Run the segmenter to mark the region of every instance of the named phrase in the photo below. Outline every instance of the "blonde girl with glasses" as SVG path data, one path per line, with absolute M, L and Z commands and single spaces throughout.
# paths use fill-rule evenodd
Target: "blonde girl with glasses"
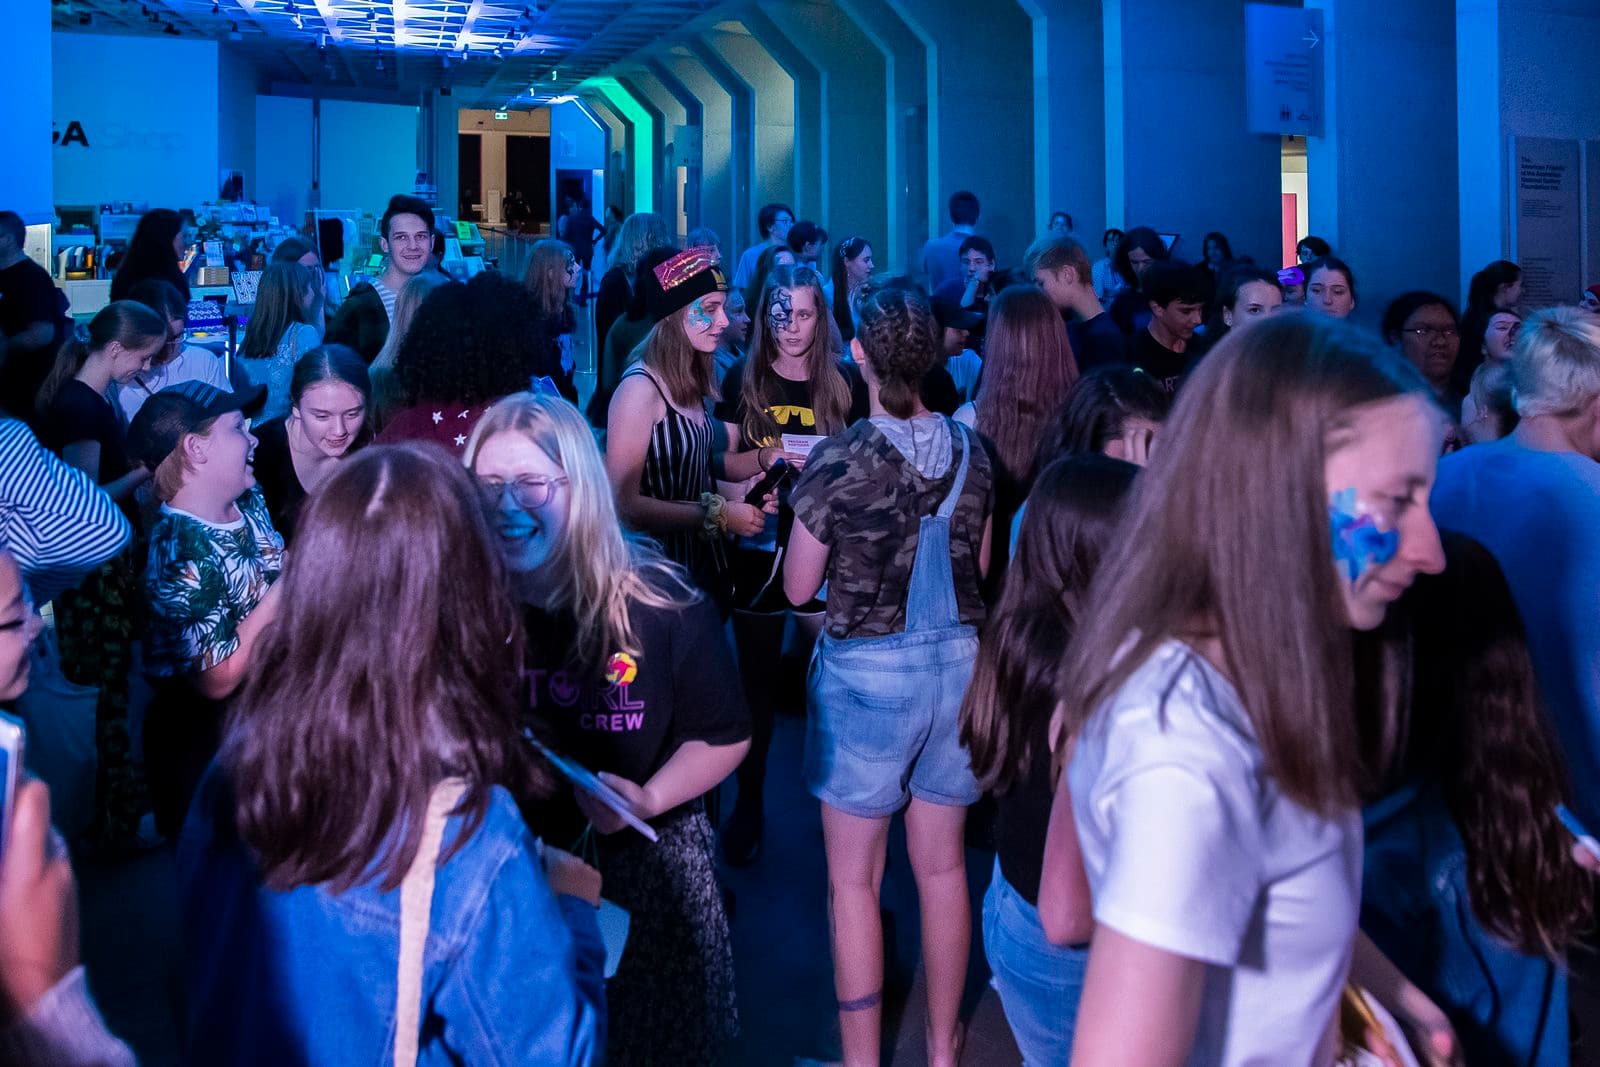
M 484 506 L 526 621 L 526 719 L 560 752 L 599 774 L 659 836 L 655 843 L 627 827 L 619 816 L 580 792 L 545 836 L 564 847 L 589 823 L 606 897 L 632 914 L 628 950 L 607 989 L 610 1012 L 607 1058 L 612 1063 L 713 1063 L 737 1029 L 731 938 L 713 860 L 714 835 L 702 798 L 738 767 L 750 745 L 750 717 L 716 608 L 678 567 L 621 528 L 610 481 L 590 428 L 576 408 L 560 397 L 522 392 L 499 401 L 482 417 L 467 446 L 466 464 L 478 480 Z

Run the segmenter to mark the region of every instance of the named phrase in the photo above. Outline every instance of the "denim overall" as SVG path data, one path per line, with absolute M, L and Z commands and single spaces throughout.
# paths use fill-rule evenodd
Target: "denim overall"
M 981 794 L 958 736 L 959 708 L 973 668 L 978 646 L 977 628 L 961 623 L 950 558 L 950 520 L 966 481 L 973 441 L 966 427 L 950 421 L 951 434 L 960 433 L 963 451 L 952 487 L 934 514 L 922 517 L 907 599 L 904 632 L 884 636 L 840 639 L 824 633 L 814 652 L 808 679 L 808 726 L 805 767 L 806 783 L 811 793 L 840 811 L 863 818 L 887 816 L 903 808 L 911 795 L 932 803 L 965 806 L 975 802 Z

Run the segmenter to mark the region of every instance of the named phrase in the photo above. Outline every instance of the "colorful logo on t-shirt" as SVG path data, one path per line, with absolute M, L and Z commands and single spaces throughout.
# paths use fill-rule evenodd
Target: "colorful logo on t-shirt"
M 629 685 L 637 678 L 638 669 L 636 660 L 626 652 L 617 652 L 608 660 L 605 676 L 607 683 L 613 685 Z

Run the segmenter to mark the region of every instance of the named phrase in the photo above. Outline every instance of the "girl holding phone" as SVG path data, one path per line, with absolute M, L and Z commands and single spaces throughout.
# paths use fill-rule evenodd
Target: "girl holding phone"
M 785 436 L 816 440 L 836 434 L 868 414 L 867 385 L 853 365 L 841 361 L 829 324 L 821 276 L 809 267 L 775 268 L 763 289 L 749 355 L 733 364 L 722 383 L 722 397 L 713 412 L 727 431 L 728 450 L 723 459 L 726 477 L 734 481 L 759 475 L 766 484 L 780 460 L 790 473 L 779 473 L 786 482 L 804 469 L 806 454 L 784 448 Z M 792 610 L 783 594 L 780 566 L 794 518 L 788 500 L 790 484 L 780 485 L 779 510 L 756 535 L 740 539 L 731 551 L 734 594 L 733 624 L 740 670 L 755 722 L 752 752 L 740 767 L 738 799 L 723 836 L 723 855 L 736 867 L 752 862 L 760 850 L 766 760 L 776 711 L 778 671 L 787 619 L 792 615 L 808 648 L 820 631 L 822 604 L 814 599 Z

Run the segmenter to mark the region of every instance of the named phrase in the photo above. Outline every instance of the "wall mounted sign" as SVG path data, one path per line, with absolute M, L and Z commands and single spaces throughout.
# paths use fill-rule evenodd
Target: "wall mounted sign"
M 1324 11 L 1259 3 L 1245 4 L 1246 34 L 1246 83 L 1248 128 L 1251 132 L 1321 136 L 1323 123 L 1324 49 Z
M 1511 244 L 1514 259 L 1522 267 L 1523 303 L 1530 307 L 1575 303 L 1582 288 L 1585 237 L 1583 220 L 1584 192 L 1580 144 L 1577 140 L 1513 137 L 1511 143 Z

